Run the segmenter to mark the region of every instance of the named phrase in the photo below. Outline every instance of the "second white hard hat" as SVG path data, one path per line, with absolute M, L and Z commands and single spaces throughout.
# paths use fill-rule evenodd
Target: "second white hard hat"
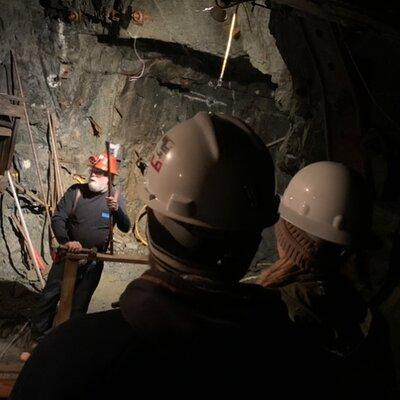
M 311 164 L 302 169 L 292 178 L 281 199 L 279 210 L 281 217 L 292 224 L 308 233 L 324 240 L 343 245 L 348 245 L 359 236 L 369 220 L 370 200 L 362 179 L 343 164 L 329 161 L 323 161 Z

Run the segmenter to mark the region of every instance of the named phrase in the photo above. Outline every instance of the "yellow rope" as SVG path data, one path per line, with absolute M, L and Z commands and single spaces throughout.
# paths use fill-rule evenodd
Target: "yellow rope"
M 73 177 L 74 180 L 80 184 L 87 183 L 87 178 L 83 176 L 78 174 L 74 174 Z
M 147 247 L 148 245 L 148 243 L 145 237 L 145 236 L 142 235 L 139 229 L 139 223 L 142 217 L 143 218 L 147 213 L 147 207 L 146 205 L 142 207 L 142 208 L 137 215 L 135 221 L 134 226 L 134 230 L 133 232 L 136 239 L 141 243 Z

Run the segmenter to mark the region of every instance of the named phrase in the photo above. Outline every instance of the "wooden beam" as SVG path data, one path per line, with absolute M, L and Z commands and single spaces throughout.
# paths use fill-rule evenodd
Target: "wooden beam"
M 98 260 L 102 261 L 111 262 L 121 262 L 125 263 L 142 264 L 148 264 L 149 262 L 148 256 L 144 256 L 134 255 L 131 256 L 127 255 L 119 255 L 113 254 L 115 255 L 107 254 L 98 254 Z
M 94 249 L 82 248 L 79 253 L 71 253 L 67 252 L 67 247 L 64 245 L 58 245 L 57 248 L 66 251 L 68 257 L 75 260 L 89 259 L 110 262 L 119 262 L 137 264 L 149 264 L 149 259 L 147 255 L 145 256 L 134 254 L 115 254 L 113 255 L 105 253 L 96 252 L 95 247 Z
M 11 137 L 12 135 L 12 129 L 7 127 L 0 126 L 0 136 L 3 137 Z
M 17 379 L 17 375 L 16 374 L 15 378 L 11 378 L 7 379 L 8 378 L 3 378 L 1 372 L 0 374 L 0 399 L 8 399 L 11 394 L 13 388 Z
M 78 265 L 78 260 L 74 260 L 68 257 L 67 257 L 65 262 L 63 278 L 61 286 L 61 293 L 59 305 L 54 321 L 54 326 L 57 326 L 69 319 L 72 311 L 73 298 L 76 280 Z
M 55 183 L 56 192 L 57 196 L 56 202 L 58 202 L 62 197 L 65 191 L 61 177 L 61 172 L 59 163 L 59 159 L 55 132 L 54 123 L 55 117 L 56 119 L 54 112 L 51 116 L 49 110 L 47 110 L 48 123 L 49 127 L 49 133 L 51 153 L 52 155 L 54 167 Z
M 43 289 L 45 286 L 45 282 L 41 273 L 37 259 L 35 255 L 35 250 L 33 244 L 31 240 L 24 216 L 19 201 L 15 188 L 13 180 L 9 170 L 7 170 L 6 173 L 9 183 L 17 209 L 23 229 L 26 235 L 29 252 L 31 258 L 34 264 L 37 275 Z
M 28 255 L 27 260 L 29 265 L 29 269 L 34 271 L 34 267 L 33 260 L 31 260 L 29 251 L 27 243 L 27 237 L 25 232 L 21 224 L 17 218 L 14 214 L 11 214 L 11 218 L 15 226 L 18 230 L 19 232 L 22 236 L 24 240 L 24 246 Z
M 77 272 L 79 265 L 79 260 L 93 260 L 111 262 L 120 262 L 138 264 L 148 264 L 148 256 L 131 255 L 115 255 L 100 253 L 95 253 L 91 250 L 85 249 L 88 253 L 73 254 L 75 253 L 67 253 L 65 262 L 63 278 L 61 286 L 61 291 L 60 300 L 57 312 L 52 326 L 57 326 L 69 319 L 71 315 Z
M 120 254 L 122 255 L 114 254 L 114 255 L 102 253 L 89 253 L 83 254 L 67 253 L 67 257 L 76 260 L 88 259 L 102 261 L 107 262 L 111 262 L 137 264 L 147 265 L 149 262 L 148 256 L 132 255 L 126 255 Z
M 16 105 L 11 104 L 8 100 L 4 100 L 0 98 L 0 114 L 2 115 L 6 115 L 12 117 L 23 118 L 24 116 L 24 110 L 22 106 Z
M 21 97 L 20 97 L 8 94 L 9 93 L 0 93 L 0 96 L 2 96 L 8 99 L 9 100 L 22 102 L 20 101 L 26 101 Z

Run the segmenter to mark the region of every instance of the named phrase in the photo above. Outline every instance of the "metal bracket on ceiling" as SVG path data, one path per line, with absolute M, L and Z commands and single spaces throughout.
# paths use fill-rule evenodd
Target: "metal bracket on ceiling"
M 239 6 L 240 4 L 247 3 L 251 3 L 252 7 L 252 11 L 256 6 L 269 9 L 268 2 L 269 4 L 268 0 L 264 0 L 264 4 L 257 3 L 256 1 L 246 0 L 238 0 L 234 1 L 224 0 L 215 0 L 216 6 L 222 9 L 227 9 L 235 6 Z

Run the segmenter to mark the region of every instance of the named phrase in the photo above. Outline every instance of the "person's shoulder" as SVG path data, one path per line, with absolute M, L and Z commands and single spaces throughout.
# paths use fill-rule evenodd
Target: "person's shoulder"
M 72 185 L 67 189 L 66 194 L 68 193 L 70 195 L 74 195 L 74 196 L 79 192 L 83 195 L 89 192 L 88 185 L 87 183 L 76 183 Z
M 78 190 L 83 191 L 87 187 L 87 183 L 76 183 L 72 185 L 66 190 L 69 192 L 76 192 Z
M 120 310 L 111 310 L 107 311 L 89 314 L 73 318 L 67 321 L 48 334 L 39 344 L 35 352 L 39 353 L 43 351 L 47 353 L 51 348 L 53 352 L 57 352 L 57 349 L 66 351 L 67 347 L 73 353 L 86 350 L 88 352 L 92 351 L 95 352 L 98 347 L 106 346 L 113 334 L 118 334 L 119 342 L 129 339 L 133 334 L 132 329 L 122 316 Z
M 326 287 L 326 283 L 321 281 L 295 281 L 279 288 L 282 300 L 288 305 L 293 308 L 297 303 L 296 310 L 298 307 L 303 308 L 304 306 L 313 308 L 314 305 L 320 303 L 322 298 L 325 298 L 327 293 Z
M 78 399 L 110 398 L 101 395 L 107 387 L 100 388 L 97 383 L 99 378 L 102 383 L 107 379 L 109 369 L 113 368 L 121 354 L 129 353 L 131 360 L 135 353 L 131 349 L 132 345 L 139 342 L 132 328 L 123 318 L 119 310 L 112 310 L 107 312 L 89 314 L 71 319 L 57 327 L 41 340 L 24 367 L 15 388 L 15 399 L 24 399 L 31 398 L 27 393 L 32 392 L 32 399 L 38 399 L 42 400 L 80 398 Z M 113 340 L 116 336 L 119 340 Z

